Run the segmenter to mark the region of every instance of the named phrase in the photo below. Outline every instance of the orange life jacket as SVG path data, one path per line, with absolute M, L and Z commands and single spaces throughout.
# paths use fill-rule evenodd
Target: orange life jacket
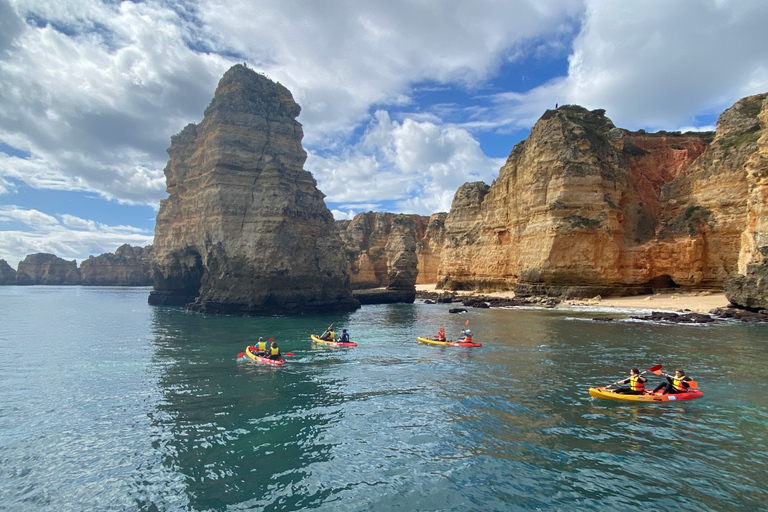
M 686 388 L 683 384 L 684 379 L 688 378 L 684 376 L 678 377 L 680 378 L 674 377 L 673 380 L 673 386 L 676 391 L 683 392 L 687 391 L 687 386 Z
M 630 378 L 630 386 L 633 391 L 639 391 L 641 392 L 645 390 L 645 382 L 640 380 L 642 376 L 633 377 L 635 376 L 631 377 Z

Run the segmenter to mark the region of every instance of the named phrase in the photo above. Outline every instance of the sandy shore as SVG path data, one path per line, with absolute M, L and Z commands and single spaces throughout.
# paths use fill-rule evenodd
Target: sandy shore
M 672 310 L 670 311 L 685 310 L 706 313 L 715 308 L 728 306 L 729 302 L 723 293 L 700 292 L 696 293 L 686 293 L 682 293 L 643 295 L 628 297 L 594 298 L 586 300 L 570 300 L 564 301 L 557 307 L 580 306 L 591 306 L 603 308 L 637 309 Z M 504 298 L 514 298 L 514 292 L 498 292 L 483 294 L 488 296 Z M 434 284 L 416 285 L 417 291 L 436 291 Z M 471 295 L 475 292 L 467 292 L 457 291 L 456 295 Z

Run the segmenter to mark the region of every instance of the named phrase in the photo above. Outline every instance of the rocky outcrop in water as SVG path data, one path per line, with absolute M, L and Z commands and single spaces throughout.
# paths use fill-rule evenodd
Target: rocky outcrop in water
M 113 253 L 105 253 L 95 257 L 91 256 L 80 263 L 81 284 L 88 286 L 152 286 L 152 276 L 149 261 L 153 246 L 141 247 L 134 247 L 124 243 Z
M 439 288 L 490 291 L 513 289 L 521 296 L 540 295 L 579 297 L 634 294 L 674 286 L 722 288 L 724 282 L 738 273 L 742 240 L 754 238 L 746 234 L 748 212 L 765 208 L 765 199 L 756 170 L 765 165 L 757 156 L 761 132 L 756 119 L 765 95 L 743 99 L 721 116 L 716 133 L 661 133 L 630 132 L 615 127 L 601 110 L 589 111 L 573 105 L 546 112 L 533 128 L 530 137 L 516 146 L 491 187 L 481 182 L 464 184 L 457 192 L 445 225 L 446 240 L 439 269 Z M 754 217 L 765 218 L 764 211 Z
M 4 259 L 0 259 L 0 285 L 10 285 L 15 284 L 16 278 L 16 270 L 11 267 Z
M 27 255 L 25 259 L 20 262 L 16 274 L 16 284 L 21 285 L 79 285 L 81 280 L 79 271 L 76 260 L 68 261 L 60 258 L 53 254 L 43 253 L 37 253 L 35 254 Z
M 335 228 L 333 219 L 311 174 L 302 168 L 307 156 L 301 145 L 302 126 L 295 120 L 301 110 L 286 88 L 241 65 L 235 65 L 223 76 L 201 123 L 189 125 L 172 139 L 165 174 L 169 197 L 161 202 L 156 224 L 152 264 L 155 286 L 148 299 L 151 304 L 187 305 L 189 309 L 200 312 L 261 315 L 355 310 L 360 304 L 352 297 L 341 240 Z

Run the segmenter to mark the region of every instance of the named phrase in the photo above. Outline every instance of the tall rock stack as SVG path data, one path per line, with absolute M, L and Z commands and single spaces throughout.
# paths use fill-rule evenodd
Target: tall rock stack
M 116 248 L 115 253 L 105 253 L 95 257 L 91 256 L 80 264 L 81 284 L 85 286 L 151 286 L 153 281 L 151 274 L 149 261 L 153 246 L 139 247 L 132 247 L 128 243 Z
M 152 263 L 155 286 L 148 299 L 151 304 L 185 305 L 195 311 L 214 313 L 261 315 L 355 310 L 360 305 L 352 296 L 340 237 L 334 227 L 334 222 L 312 175 L 302 168 L 307 156 L 301 145 L 302 127 L 296 120 L 300 110 L 287 89 L 242 65 L 235 65 L 224 74 L 200 125 L 190 124 L 172 139 L 165 173 L 169 197 L 161 202 L 157 218 Z
M 4 259 L 0 259 L 0 285 L 10 285 L 15 284 L 16 278 L 16 270 L 11 267 Z
M 741 249 L 738 262 L 739 275 L 726 282 L 725 291 L 730 302 L 739 306 L 754 309 L 768 310 L 768 93 L 744 99 L 749 101 L 744 103 L 740 111 L 745 117 L 749 117 L 757 111 L 757 126 L 744 125 L 746 129 L 736 140 L 742 139 L 742 145 L 754 144 L 754 149 L 750 153 L 744 165 L 744 173 L 747 181 L 746 226 L 741 238 Z

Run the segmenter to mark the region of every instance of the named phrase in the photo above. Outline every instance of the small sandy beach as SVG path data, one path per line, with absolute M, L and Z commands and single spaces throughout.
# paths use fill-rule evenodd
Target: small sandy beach
M 678 293 L 665 293 L 649 295 L 641 295 L 629 297 L 594 298 L 578 300 L 565 300 L 557 307 L 582 306 L 592 306 L 602 308 L 672 310 L 670 311 L 687 310 L 694 312 L 707 313 L 715 308 L 728 306 L 729 302 L 723 293 L 699 292 L 682 292 Z M 508 298 L 514 297 L 514 291 L 504 292 L 485 293 L 481 294 L 493 297 Z M 416 285 L 417 291 L 436 292 L 434 284 Z M 474 292 L 456 291 L 456 295 L 471 295 L 480 294 Z

